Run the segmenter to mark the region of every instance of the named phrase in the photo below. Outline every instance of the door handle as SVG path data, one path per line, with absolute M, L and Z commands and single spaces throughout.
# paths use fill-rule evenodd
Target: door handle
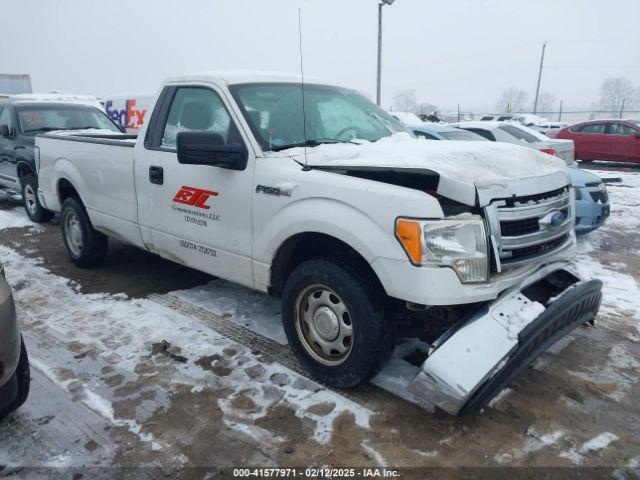
M 153 166 L 153 165 L 149 167 L 149 179 L 150 183 L 156 184 L 161 186 L 164 182 L 163 168 L 158 166 Z

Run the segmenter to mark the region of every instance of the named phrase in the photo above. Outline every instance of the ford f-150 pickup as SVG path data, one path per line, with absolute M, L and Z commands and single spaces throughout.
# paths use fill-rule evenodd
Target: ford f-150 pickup
M 110 236 L 171 260 L 282 298 L 282 319 L 289 343 L 300 362 L 321 382 L 344 389 L 370 380 L 392 355 L 397 337 L 418 336 L 430 345 L 408 390 L 455 415 L 484 406 L 549 346 L 578 326 L 594 321 L 601 301 L 601 282 L 581 279 L 567 266 L 575 252 L 574 199 L 564 162 L 530 149 L 486 142 L 426 142 L 413 137 L 398 121 L 353 90 L 315 80 L 302 85 L 296 77 L 236 72 L 221 72 L 168 79 L 159 92 L 150 118 L 137 137 L 122 135 L 42 135 L 37 138 L 40 200 L 47 209 L 61 213 L 62 240 L 71 260 L 84 268 L 104 261 Z

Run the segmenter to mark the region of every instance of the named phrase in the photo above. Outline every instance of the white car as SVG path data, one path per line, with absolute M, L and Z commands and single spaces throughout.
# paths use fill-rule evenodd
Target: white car
M 548 154 L 556 156 L 562 159 L 566 164 L 570 166 L 575 164 L 575 151 L 574 142 L 571 140 L 552 139 L 537 131 L 514 122 L 480 121 L 454 123 L 452 125 L 478 134 L 492 141 L 507 143 L 523 146 L 530 148 L 534 148 Z
M 104 261 L 110 236 L 182 264 L 282 298 L 282 316 L 287 338 L 298 359 L 316 378 L 336 387 L 350 387 L 370 380 L 392 355 L 400 317 L 427 331 L 427 324 L 447 318 L 451 327 L 431 343 L 430 353 L 407 381 L 410 390 L 455 415 L 485 405 L 541 353 L 567 333 L 595 317 L 600 303 L 601 282 L 582 280 L 566 266 L 576 251 L 573 218 L 574 201 L 564 163 L 532 150 L 486 142 L 429 142 L 412 137 L 399 122 L 354 90 L 315 80 L 304 86 L 304 110 L 300 80 L 291 76 L 237 72 L 221 72 L 172 78 L 164 83 L 149 121 L 142 126 L 137 142 L 124 136 L 38 136 L 41 202 L 61 215 L 62 238 L 70 259 L 80 266 L 92 266 Z

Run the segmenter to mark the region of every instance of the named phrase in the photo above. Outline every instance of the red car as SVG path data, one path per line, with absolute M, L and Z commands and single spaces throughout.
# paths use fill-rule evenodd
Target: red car
M 640 120 L 615 120 L 596 120 L 575 124 L 560 130 L 555 138 L 573 140 L 575 144 L 575 155 L 577 159 L 587 162 L 597 160 L 640 163 Z

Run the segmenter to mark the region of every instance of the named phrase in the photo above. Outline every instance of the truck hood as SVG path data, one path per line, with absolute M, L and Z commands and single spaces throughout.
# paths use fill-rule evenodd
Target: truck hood
M 408 134 L 401 133 L 373 142 L 327 144 L 307 149 L 305 158 L 304 148 L 296 148 L 279 152 L 311 167 L 326 170 L 349 171 L 355 170 L 403 172 L 438 176 L 438 184 L 436 192 L 444 197 L 469 205 L 485 206 L 494 198 L 531 195 L 561 188 L 569 184 L 566 165 L 562 160 L 528 148 L 492 142 L 434 141 L 413 138 Z

